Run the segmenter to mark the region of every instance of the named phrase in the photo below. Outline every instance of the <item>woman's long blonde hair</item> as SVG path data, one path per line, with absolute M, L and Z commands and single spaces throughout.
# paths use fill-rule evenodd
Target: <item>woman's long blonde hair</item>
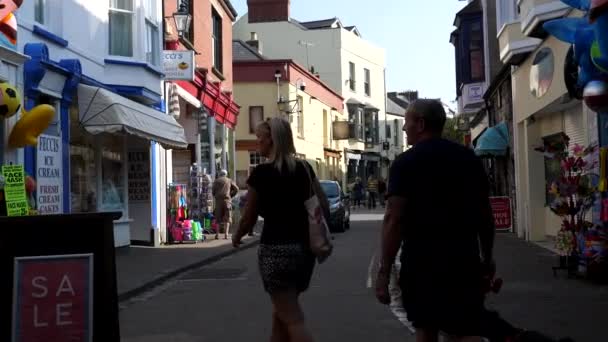
M 261 128 L 269 131 L 273 144 L 273 145 L 268 162 L 272 164 L 280 171 L 282 171 L 284 166 L 286 166 L 289 172 L 294 172 L 296 167 L 296 160 L 295 155 L 296 151 L 293 139 L 293 135 L 290 123 L 286 120 L 278 117 L 274 117 L 260 124 Z

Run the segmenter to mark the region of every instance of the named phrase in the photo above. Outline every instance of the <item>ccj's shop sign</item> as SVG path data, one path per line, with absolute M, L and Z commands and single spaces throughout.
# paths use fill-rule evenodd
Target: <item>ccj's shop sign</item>
M 38 213 L 43 215 L 54 214 L 59 214 L 63 212 L 62 194 L 63 192 L 62 157 L 62 146 L 60 137 L 46 135 L 42 135 L 38 138 L 37 153 L 36 175 L 37 187 L 37 205 Z
M 194 81 L 194 76 L 195 68 L 194 51 L 185 51 L 165 50 L 162 55 L 163 59 L 162 71 L 165 75 L 165 80 L 181 80 Z

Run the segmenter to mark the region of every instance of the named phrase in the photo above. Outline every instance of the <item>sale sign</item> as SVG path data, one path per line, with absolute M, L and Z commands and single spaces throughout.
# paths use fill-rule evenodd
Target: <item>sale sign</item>
M 12 342 L 72 341 L 77 342 L 92 342 L 93 275 L 93 255 L 88 253 L 83 255 L 43 256 L 37 257 L 15 257 L 13 297 L 13 319 Z
M 511 230 L 512 226 L 511 201 L 509 197 L 490 197 L 490 201 L 493 215 L 494 219 L 495 229 L 500 230 Z

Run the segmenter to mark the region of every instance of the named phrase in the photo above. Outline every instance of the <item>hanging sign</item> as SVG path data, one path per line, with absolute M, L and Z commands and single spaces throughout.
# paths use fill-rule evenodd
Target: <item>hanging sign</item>
M 16 257 L 14 263 L 13 296 L 12 342 L 59 341 L 73 341 L 92 342 L 93 328 L 93 254 L 88 254 L 78 255 L 44 256 L 30 257 Z
M 37 152 L 36 176 L 37 186 L 37 205 L 38 213 L 43 215 L 56 214 L 61 214 L 63 211 L 62 197 L 63 187 L 61 138 L 56 136 L 42 135 L 38 137 Z
M 495 227 L 496 230 L 511 230 L 512 226 L 511 202 L 509 197 L 490 197 L 490 202 L 491 204 Z
M 162 71 L 165 76 L 165 80 L 183 80 L 194 81 L 194 76 L 195 66 L 194 51 L 190 50 L 186 51 L 166 50 L 162 53 L 163 61 L 163 67 Z
M 28 213 L 28 204 L 26 195 L 25 184 L 24 169 L 23 165 L 6 165 L 2 167 L 2 174 L 5 182 L 4 189 L 4 194 L 7 210 L 7 216 L 26 216 Z

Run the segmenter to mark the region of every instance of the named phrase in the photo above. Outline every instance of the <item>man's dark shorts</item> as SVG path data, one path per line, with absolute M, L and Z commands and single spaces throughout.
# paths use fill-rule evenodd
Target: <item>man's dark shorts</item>
M 458 336 L 478 336 L 482 328 L 482 322 L 484 310 L 484 296 L 482 292 L 480 278 L 472 274 L 457 274 L 453 271 L 445 270 L 432 275 L 426 274 L 416 276 L 412 274 L 408 275 L 407 270 L 402 270 L 400 281 L 404 309 L 415 328 L 420 329 L 441 331 L 449 335 Z

